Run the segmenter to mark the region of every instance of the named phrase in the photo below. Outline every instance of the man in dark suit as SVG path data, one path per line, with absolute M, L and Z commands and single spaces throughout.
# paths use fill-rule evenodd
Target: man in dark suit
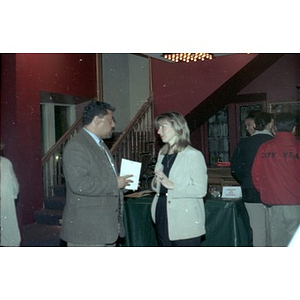
M 111 138 L 115 124 L 113 113 L 115 109 L 109 103 L 93 101 L 85 107 L 82 120 L 83 127 L 80 131 L 66 146 L 63 155 L 63 169 L 66 182 L 66 205 L 63 213 L 63 217 L 61 235 L 62 240 L 66 241 L 68 246 L 115 246 L 119 237 L 124 237 L 125 233 L 123 222 L 123 189 L 133 181 L 129 179 L 132 175 L 118 176 L 111 154 L 102 139 Z

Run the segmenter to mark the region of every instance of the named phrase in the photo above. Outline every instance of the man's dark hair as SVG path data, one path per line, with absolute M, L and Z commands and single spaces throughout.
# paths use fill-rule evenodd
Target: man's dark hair
M 296 125 L 296 118 L 294 114 L 287 112 L 283 113 L 279 113 L 275 118 L 275 125 L 278 132 L 292 132 L 293 129 Z
M 105 102 L 101 102 L 93 100 L 84 108 L 82 119 L 82 126 L 87 125 L 91 123 L 95 116 L 100 116 L 98 117 L 103 118 L 108 112 L 109 111 L 115 111 L 115 107 L 114 107 L 109 104 Z
M 269 113 L 265 112 L 259 112 L 255 117 L 255 129 L 259 131 L 260 131 L 264 130 L 267 124 L 271 123 L 272 119 L 273 119 L 273 115 Z
M 248 119 L 255 120 L 255 116 L 259 113 L 261 112 L 257 110 L 253 110 L 249 111 L 249 112 L 247 116 L 244 120 Z

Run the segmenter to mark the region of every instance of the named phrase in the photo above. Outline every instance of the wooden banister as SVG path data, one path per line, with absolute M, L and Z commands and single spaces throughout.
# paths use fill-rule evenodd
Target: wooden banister
M 72 137 L 74 136 L 74 132 L 78 132 L 81 127 L 82 118 L 78 118 L 74 123 L 61 137 L 48 151 L 43 157 L 42 159 L 42 163 L 43 163 L 49 159 L 60 147 L 63 144 Z

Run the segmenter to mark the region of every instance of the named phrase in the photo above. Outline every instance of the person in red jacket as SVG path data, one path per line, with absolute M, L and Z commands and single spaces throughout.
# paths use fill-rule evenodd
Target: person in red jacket
M 262 144 L 256 154 L 252 168 L 252 179 L 254 186 L 260 194 L 262 202 L 266 205 L 267 215 L 266 223 L 267 237 L 267 246 L 287 246 L 294 234 L 300 223 L 300 143 L 295 136 L 296 130 L 296 117 L 291 113 L 279 113 L 275 119 L 275 126 L 276 134 L 273 139 Z

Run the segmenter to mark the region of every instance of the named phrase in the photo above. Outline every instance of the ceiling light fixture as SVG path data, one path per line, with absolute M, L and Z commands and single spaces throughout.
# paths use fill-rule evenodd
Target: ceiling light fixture
M 161 55 L 166 59 L 170 60 L 174 62 L 187 62 L 187 63 L 191 61 L 196 62 L 200 60 L 203 61 L 207 59 L 210 60 L 213 58 L 213 55 L 208 53 L 165 53 Z

